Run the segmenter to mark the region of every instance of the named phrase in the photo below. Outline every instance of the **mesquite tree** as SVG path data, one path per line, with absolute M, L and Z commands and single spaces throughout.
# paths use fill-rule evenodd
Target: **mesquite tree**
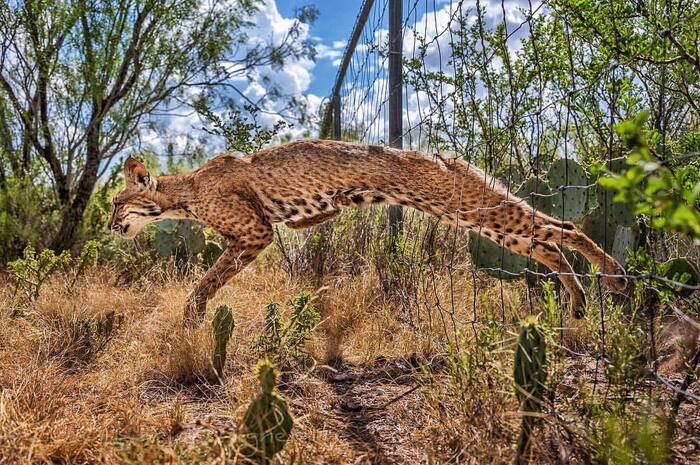
M 233 0 L 214 2 L 203 0 L 5 0 L 0 5 L 0 190 L 10 178 L 30 177 L 37 182 L 50 181 L 55 199 L 54 209 L 60 211 L 59 224 L 50 241 L 51 248 L 64 249 L 71 245 L 99 177 L 111 166 L 110 162 L 138 139 L 140 131 L 147 125 L 152 128 L 162 116 L 204 97 L 223 96 L 245 98 L 239 85 L 261 67 L 282 66 L 287 59 L 313 56 L 313 47 L 303 39 L 304 22 L 315 19 L 315 9 L 301 9 L 297 19 L 281 40 L 253 41 L 247 32 L 255 25 L 250 22 L 262 2 L 254 0 Z

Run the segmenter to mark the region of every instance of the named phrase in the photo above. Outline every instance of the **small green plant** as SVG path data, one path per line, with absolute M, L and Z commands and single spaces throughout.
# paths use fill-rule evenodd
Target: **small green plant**
M 598 429 L 593 436 L 595 451 L 599 463 L 615 465 L 633 465 L 642 463 L 649 465 L 662 465 L 668 461 L 670 450 L 670 438 L 663 419 L 654 417 L 647 413 L 637 414 L 626 411 L 618 413 L 602 412 L 599 418 Z
M 700 272 L 695 264 L 686 258 L 675 258 L 661 264 L 660 269 L 661 275 L 665 278 L 672 281 L 695 287 L 700 283 Z M 682 297 L 687 298 L 693 293 L 693 289 L 689 287 L 684 287 L 674 284 L 666 282 L 661 285 L 667 288 Z
M 542 296 L 543 322 L 548 328 L 555 328 L 560 325 L 560 321 L 561 313 L 557 301 L 553 281 L 548 280 L 546 281 L 542 281 Z
M 516 464 L 527 463 L 527 456 L 530 448 L 532 431 L 537 422 L 536 414 L 541 410 L 546 390 L 547 370 L 547 364 L 545 334 L 536 317 L 530 316 L 521 322 L 518 340 L 515 352 L 514 369 L 513 376 L 516 396 L 519 402 L 520 410 L 523 415 L 520 434 L 518 440 Z
M 9 263 L 8 268 L 11 277 L 15 285 L 15 293 L 19 292 L 23 293 L 28 303 L 32 302 L 38 298 L 42 287 L 53 274 L 68 267 L 72 261 L 69 253 L 65 251 L 58 255 L 51 249 L 46 249 L 39 253 L 37 253 L 33 246 L 29 245 L 24 249 L 23 258 L 18 259 Z
M 308 355 L 302 350 L 309 339 L 313 330 L 320 320 L 320 315 L 314 306 L 311 292 L 305 291 L 290 300 L 288 306 L 292 312 L 289 321 L 286 325 L 282 322 L 282 317 L 278 303 L 272 302 L 267 305 L 265 319 L 266 323 L 264 333 L 254 341 L 253 346 L 260 356 L 268 358 L 279 366 L 285 366 L 294 361 L 303 362 L 308 361 Z
M 258 363 L 255 370 L 261 385 L 262 392 L 250 403 L 244 417 L 244 423 L 246 427 L 246 444 L 243 448 L 243 455 L 262 464 L 268 464 L 275 454 L 282 450 L 292 430 L 294 421 L 287 403 L 285 399 L 275 392 L 277 373 L 273 366 L 268 360 L 264 359 Z
M 58 255 L 52 249 L 45 249 L 38 254 L 32 245 L 26 247 L 23 253 L 23 257 L 9 263 L 8 268 L 11 277 L 15 285 L 15 294 L 21 291 L 27 303 L 35 301 L 40 295 L 41 289 L 51 276 L 59 272 L 63 272 L 67 275 L 65 292 L 71 292 L 74 288 L 77 281 L 92 266 L 96 263 L 100 249 L 99 241 L 91 240 L 85 244 L 77 258 L 73 259 L 67 250 Z
M 612 389 L 618 392 L 622 400 L 628 396 L 632 387 L 637 385 L 644 375 L 645 354 L 647 350 L 647 332 L 645 326 L 639 324 L 635 315 L 628 319 L 619 305 L 606 305 L 606 321 L 611 322 L 606 335 L 606 354 L 609 362 L 605 365 L 606 375 Z
M 96 264 L 100 253 L 100 243 L 96 240 L 89 240 L 83 247 L 77 258 L 72 260 L 72 264 L 69 278 L 66 283 L 66 292 L 70 292 L 73 290 L 78 279 L 85 274 L 88 269 Z
M 219 379 L 223 379 L 223 374 L 227 353 L 227 345 L 234 328 L 234 322 L 232 310 L 229 306 L 221 305 L 216 309 L 212 323 L 215 339 L 215 349 L 212 362 L 216 373 Z

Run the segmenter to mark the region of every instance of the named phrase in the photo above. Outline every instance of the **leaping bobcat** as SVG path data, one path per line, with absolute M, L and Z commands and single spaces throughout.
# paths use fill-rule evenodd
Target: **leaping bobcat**
M 585 297 L 581 284 L 557 244 L 577 250 L 589 261 L 608 274 L 604 279 L 613 290 L 623 292 L 627 284 L 623 267 L 571 223 L 553 218 L 535 210 L 476 167 L 463 161 L 411 151 L 325 140 L 303 140 L 268 149 L 243 157 L 225 155 L 214 158 L 196 171 L 185 174 L 151 177 L 142 163 L 128 158 L 124 166 L 126 186 L 114 197 L 109 229 L 129 238 L 134 237 L 146 224 L 168 218 L 194 219 L 211 226 L 227 240 L 228 247 L 205 275 L 188 298 L 183 321 L 191 326 L 203 320 L 208 300 L 232 277 L 257 257 L 273 240 L 272 224 L 281 223 L 293 228 L 306 228 L 329 220 L 348 207 L 384 203 L 405 205 L 435 216 L 445 222 L 468 228 L 521 255 L 529 256 L 556 272 L 569 294 L 574 315 L 579 318 L 584 315 Z

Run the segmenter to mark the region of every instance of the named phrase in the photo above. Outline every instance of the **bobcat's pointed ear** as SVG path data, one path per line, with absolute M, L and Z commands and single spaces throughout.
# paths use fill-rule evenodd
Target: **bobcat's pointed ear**
M 124 176 L 127 185 L 139 185 L 146 188 L 153 187 L 154 182 L 145 166 L 137 160 L 133 158 L 129 158 L 125 161 L 124 168 Z

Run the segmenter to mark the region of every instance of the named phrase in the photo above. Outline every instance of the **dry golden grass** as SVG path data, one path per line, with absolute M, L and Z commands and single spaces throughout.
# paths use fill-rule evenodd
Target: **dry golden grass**
M 53 280 L 35 303 L 18 313 L 14 312 L 9 283 L 5 280 L 0 295 L 0 464 L 59 463 L 232 463 L 240 461 L 226 446 L 236 434 L 244 409 L 259 387 L 250 370 L 258 359 L 249 342 L 264 330 L 263 308 L 270 301 L 284 302 L 310 286 L 302 280 L 290 280 L 271 260 L 260 260 L 218 293 L 209 310 L 225 302 L 235 310 L 235 325 L 223 384 L 217 384 L 210 362 L 213 345 L 209 322 L 193 332 L 181 327 L 182 307 L 195 278 L 174 278 L 144 286 L 115 287 L 115 274 L 107 269 L 93 269 L 69 295 L 60 279 Z M 312 369 L 283 373 L 281 390 L 291 405 L 297 421 L 290 441 L 277 460 L 282 463 L 512 463 L 519 419 L 510 379 L 514 322 L 530 309 L 524 282 L 500 283 L 494 279 L 440 276 L 424 285 L 416 309 L 410 313 L 384 294 L 373 271 L 357 276 L 328 278 L 316 301 L 323 318 L 307 348 L 317 364 Z M 580 437 L 550 420 L 538 435 L 534 448 L 538 463 L 559 463 L 567 456 L 580 463 L 587 461 Z M 80 325 L 95 323 L 112 309 L 124 319 L 105 344 L 87 343 Z M 595 339 L 579 321 L 565 332 L 565 345 L 578 349 Z M 461 356 L 458 360 L 445 355 L 445 335 Z M 479 331 L 470 324 L 476 314 Z

